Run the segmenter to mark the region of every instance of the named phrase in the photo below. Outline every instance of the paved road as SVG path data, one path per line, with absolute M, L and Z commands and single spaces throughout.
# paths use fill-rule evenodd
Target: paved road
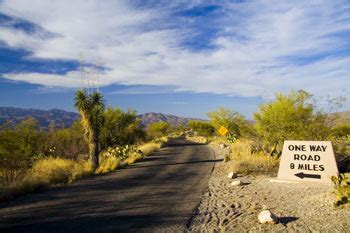
M 57 188 L 46 192 L 26 195 L 8 203 L 0 205 L 0 232 L 106 232 L 145 231 L 149 232 L 160 231 L 183 231 L 200 201 L 203 193 L 207 187 L 209 177 L 215 163 L 215 157 L 213 152 L 209 147 L 202 145 L 196 145 L 181 139 L 177 139 L 170 142 L 168 146 L 163 148 L 158 152 L 148 157 L 143 161 L 113 173 L 83 179 L 65 187 Z

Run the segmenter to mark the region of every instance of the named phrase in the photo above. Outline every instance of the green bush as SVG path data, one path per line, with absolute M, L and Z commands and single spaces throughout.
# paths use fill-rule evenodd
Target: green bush
M 340 174 L 339 177 L 335 177 L 335 176 L 332 177 L 332 181 L 334 185 L 334 189 L 333 192 L 335 193 L 336 197 L 336 201 L 333 205 L 337 206 L 349 203 L 350 201 L 350 173 L 346 173 L 348 174 Z
M 253 129 L 251 124 L 246 120 L 245 120 L 244 116 L 235 111 L 223 108 L 219 108 L 219 109 L 220 110 L 207 113 L 207 114 L 210 119 L 210 124 L 218 131 L 222 126 L 228 129 L 230 137 L 233 138 L 237 139 L 240 137 L 250 137 L 254 135 L 255 134 L 254 129 Z
M 337 138 L 342 138 L 350 136 L 350 125 L 339 125 L 335 127 L 332 130 L 332 135 Z
M 158 138 L 164 136 L 165 136 L 170 132 L 170 128 L 171 128 L 169 123 L 165 122 L 156 122 L 148 125 L 147 131 L 150 137 L 151 136 L 153 138 Z
M 215 133 L 215 129 L 210 123 L 202 121 L 191 120 L 188 124 L 189 128 L 198 133 L 199 135 L 209 137 L 214 135 Z
M 283 94 L 277 94 L 275 101 L 261 105 L 258 112 L 253 115 L 256 122 L 255 128 L 262 139 L 264 141 L 265 149 L 272 154 L 275 153 L 280 154 L 284 140 L 324 140 L 328 138 L 330 134 L 330 128 L 327 122 L 327 115 L 316 112 L 315 107 L 310 101 L 310 95 L 303 91 L 292 92 L 287 95 Z
M 145 139 L 146 135 L 143 129 L 140 124 L 141 122 L 137 118 L 136 112 L 131 110 L 124 112 L 118 108 L 108 108 L 104 113 L 104 123 L 101 129 L 100 136 L 101 145 L 102 149 L 105 149 L 119 145 L 120 146 L 134 144 Z
M 59 156 L 67 158 L 77 158 L 77 155 L 88 154 L 88 146 L 87 142 L 82 135 L 84 135 L 84 131 L 80 122 L 76 120 L 71 127 L 62 129 L 50 128 L 46 140 L 46 148 L 43 154 L 48 155 Z

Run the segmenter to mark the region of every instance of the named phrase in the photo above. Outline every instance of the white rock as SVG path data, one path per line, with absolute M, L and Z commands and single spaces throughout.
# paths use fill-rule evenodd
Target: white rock
M 223 149 L 227 147 L 226 144 L 221 143 L 220 145 L 220 149 L 221 148 Z
M 258 216 L 258 218 L 259 222 L 264 224 L 265 223 L 269 223 L 274 224 L 278 222 L 278 220 L 277 216 L 273 214 L 270 210 L 265 210 L 261 212 L 260 212 Z
M 231 179 L 233 179 L 237 177 L 237 174 L 233 172 L 230 172 L 227 177 Z
M 231 184 L 233 186 L 239 186 L 243 185 L 243 182 L 240 180 L 234 180 L 236 181 L 232 181 Z

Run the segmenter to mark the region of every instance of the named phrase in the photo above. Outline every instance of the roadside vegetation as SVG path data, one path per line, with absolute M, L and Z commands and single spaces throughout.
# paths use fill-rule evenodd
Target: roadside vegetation
M 311 95 L 303 91 L 286 94 L 277 94 L 275 100 L 261 105 L 254 115 L 254 121 L 249 121 L 236 111 L 224 108 L 208 113 L 209 121 L 191 120 L 188 125 L 175 127 L 165 122 L 158 122 L 150 124 L 145 128 L 137 118 L 136 112 L 132 110 L 124 111 L 118 108 L 105 108 L 103 96 L 98 93 L 89 94 L 84 91 L 76 91 L 75 105 L 82 118 L 67 128 L 58 128 L 53 124 L 46 130 L 40 129 L 37 121 L 32 118 L 25 119 L 16 126 L 8 122 L 0 127 L 0 200 L 6 200 L 21 194 L 71 182 L 81 177 L 96 174 L 107 173 L 131 164 L 158 150 L 166 142 L 168 137 L 184 137 L 195 142 L 205 144 L 209 143 L 230 150 L 224 160 L 228 162 L 226 168 L 238 174 L 261 174 L 276 175 L 278 167 L 284 140 L 328 140 L 332 141 L 341 172 L 349 172 L 348 162 L 350 155 L 350 125 L 339 120 L 334 112 L 321 111 L 312 99 Z M 333 179 L 338 204 L 348 203 L 349 198 L 349 182 L 348 173 Z M 336 106 L 341 103 L 335 101 L 330 104 Z
M 135 111 L 129 110 L 125 112 L 118 108 L 109 108 L 105 110 L 103 96 L 96 92 L 89 94 L 82 90 L 76 92 L 75 105 L 82 118 L 67 128 L 58 128 L 51 124 L 48 130 L 40 129 L 37 121 L 32 118 L 25 119 L 19 124 L 15 126 L 8 122 L 0 127 L 0 201 L 8 200 L 19 195 L 71 182 L 81 177 L 110 172 L 131 164 L 160 149 L 167 140 L 167 134 L 171 132 L 170 126 L 162 123 L 156 123 L 145 129 L 137 118 Z
M 248 121 L 239 113 L 229 109 L 221 108 L 216 111 L 208 113 L 209 121 L 205 122 L 192 121 L 189 125 L 190 130 L 186 139 L 201 143 L 208 143 L 225 148 L 228 147 L 229 151 L 224 160 L 230 163 L 224 168 L 239 174 L 267 174 L 275 176 L 277 173 L 284 140 L 323 140 L 332 141 L 337 160 L 339 165 L 340 171 L 344 173 L 349 172 L 349 162 L 345 163 L 350 157 L 350 125 L 345 122 L 341 122 L 335 112 L 342 105 L 342 98 L 338 98 L 328 101 L 329 109 L 325 110 L 320 109 L 310 94 L 304 91 L 300 91 L 287 94 L 276 94 L 275 100 L 259 106 L 258 110 L 254 115 L 254 121 Z M 342 175 L 338 178 L 334 178 L 335 187 L 334 191 L 337 195 L 337 204 L 347 203 L 349 199 L 349 184 L 348 173 Z

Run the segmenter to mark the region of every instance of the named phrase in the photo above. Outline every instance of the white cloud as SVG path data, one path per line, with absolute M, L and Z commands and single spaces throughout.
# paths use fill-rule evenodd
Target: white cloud
M 256 96 L 269 97 L 276 92 L 301 89 L 302 88 L 317 94 L 336 94 L 344 87 L 350 85 L 350 54 L 337 56 L 336 52 L 345 48 L 349 50 L 350 14 L 349 2 L 345 0 L 333 1 L 250 1 L 243 3 L 224 3 L 225 13 L 222 18 L 217 19 L 222 29 L 212 41 L 216 49 L 204 51 L 192 51 L 181 45 L 197 29 L 180 27 L 164 27 L 171 18 L 169 14 L 176 8 L 176 4 L 168 7 L 164 6 L 151 9 L 138 9 L 127 1 L 34 1 L 6 0 L 0 3 L 3 13 L 25 19 L 39 25 L 58 36 L 48 38 L 39 33 L 30 34 L 7 28 L 0 28 L 0 37 L 8 46 L 28 49 L 33 52 L 33 58 L 62 59 L 77 59 L 79 52 L 83 51 L 90 62 L 100 57 L 107 69 L 101 78 L 101 86 L 116 83 L 130 85 L 154 85 L 175 86 L 176 91 L 204 92 L 242 96 Z M 34 73 L 4 74 L 5 78 L 40 84 L 47 86 L 80 87 L 79 72 L 70 72 L 64 75 L 51 75 Z M 315 61 L 300 62 L 307 57 L 318 57 Z M 188 7 L 201 3 L 194 2 L 188 3 Z

